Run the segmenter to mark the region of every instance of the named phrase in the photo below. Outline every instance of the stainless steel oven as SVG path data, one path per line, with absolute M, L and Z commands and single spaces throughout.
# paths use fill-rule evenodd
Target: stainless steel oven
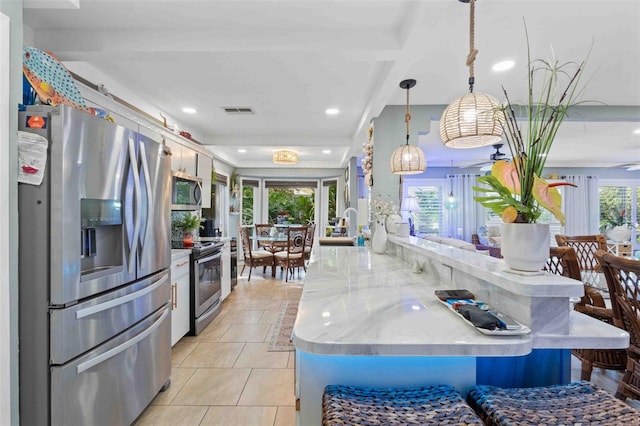
M 206 243 L 192 248 L 191 277 L 191 335 L 198 335 L 213 319 L 220 311 L 221 285 L 221 270 L 222 266 L 221 261 L 223 243 L 219 242 L 217 243 Z

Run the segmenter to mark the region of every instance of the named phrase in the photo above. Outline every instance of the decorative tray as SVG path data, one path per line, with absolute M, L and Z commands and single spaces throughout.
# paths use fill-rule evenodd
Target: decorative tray
M 507 329 L 503 328 L 491 330 L 484 328 L 476 327 L 472 322 L 468 320 L 462 315 L 456 311 L 451 303 L 452 299 L 446 300 L 436 299 L 443 305 L 470 326 L 482 333 L 486 335 L 499 336 L 505 336 L 529 334 L 531 330 L 526 326 L 512 319 L 510 319 L 514 324 Z M 467 299 L 468 302 L 472 302 L 478 306 L 487 306 L 483 302 Z M 501 314 L 491 311 L 492 314 L 496 315 L 499 320 Z

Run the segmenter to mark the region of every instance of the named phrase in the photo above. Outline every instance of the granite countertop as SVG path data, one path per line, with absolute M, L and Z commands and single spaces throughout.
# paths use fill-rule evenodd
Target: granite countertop
M 489 336 L 482 334 L 463 321 L 436 299 L 433 291 L 442 287 L 436 282 L 425 282 L 425 275 L 411 273 L 408 266 L 400 259 L 392 256 L 375 254 L 366 247 L 333 247 L 323 246 L 315 248 L 314 259 L 306 276 L 298 315 L 294 329 L 294 343 L 297 349 L 317 354 L 384 355 L 486 355 L 524 355 L 532 350 L 532 338 L 528 334 L 517 336 Z
M 446 287 L 432 275 L 411 273 L 411 266 L 398 257 L 373 253 L 369 247 L 317 246 L 314 252 L 305 280 L 298 313 L 293 332 L 295 346 L 298 350 L 321 355 L 404 355 L 457 356 L 515 356 L 528 354 L 535 347 L 559 348 L 570 347 L 623 347 L 628 344 L 628 334 L 577 312 L 570 312 L 570 336 L 524 334 L 515 336 L 493 336 L 482 334 L 437 300 L 433 291 Z M 505 267 L 499 260 L 469 251 L 448 247 L 418 243 L 419 249 L 435 251 L 454 268 L 465 268 L 471 271 L 484 268 L 492 280 L 506 287 L 525 279 L 530 285 L 524 286 L 522 291 L 574 295 L 578 284 L 580 291 L 582 283 L 547 274 L 533 277 L 514 276 L 501 270 Z M 565 288 L 549 289 L 551 282 Z M 573 346 L 577 341 L 586 346 Z

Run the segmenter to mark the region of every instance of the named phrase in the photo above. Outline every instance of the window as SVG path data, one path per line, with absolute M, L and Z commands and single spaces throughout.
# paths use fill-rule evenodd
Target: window
M 227 176 L 221 174 L 215 173 L 214 178 L 216 179 L 212 182 L 211 189 L 211 208 L 207 209 L 202 209 L 202 216 L 208 219 L 214 219 L 214 228 L 218 228 L 224 232 L 226 232 L 226 222 L 228 215 L 229 207 L 229 196 L 227 182 Z
M 268 223 L 281 224 L 301 224 L 305 225 L 315 221 L 315 198 L 317 186 L 317 181 L 265 181 L 265 186 L 268 196 Z
M 245 226 L 254 224 L 255 212 L 258 211 L 257 206 L 258 195 L 257 192 L 259 184 L 259 180 L 243 179 L 241 192 L 242 196 L 241 205 L 241 223 Z
M 411 213 L 415 221 L 415 230 L 416 234 L 434 234 L 438 235 L 444 227 L 442 202 L 443 198 L 443 188 L 441 183 L 437 184 L 425 184 L 427 183 L 413 186 L 408 186 L 406 195 L 415 196 L 421 211 Z M 407 212 L 402 212 L 404 217 Z
M 338 179 L 329 179 L 325 180 L 322 180 L 321 185 L 322 189 L 321 196 L 322 201 L 321 212 L 319 222 L 324 225 L 328 224 L 336 218 L 338 214 L 337 209 L 337 202 L 338 190 L 337 192 L 338 183 Z
M 610 231 L 616 226 L 620 226 L 628 228 L 630 232 L 628 240 L 633 242 L 633 253 L 640 249 L 640 237 L 638 234 L 638 212 L 640 209 L 640 185 L 637 181 L 625 180 L 606 180 L 602 179 L 599 187 L 600 221 L 600 232 L 606 235 L 610 239 L 615 236 Z

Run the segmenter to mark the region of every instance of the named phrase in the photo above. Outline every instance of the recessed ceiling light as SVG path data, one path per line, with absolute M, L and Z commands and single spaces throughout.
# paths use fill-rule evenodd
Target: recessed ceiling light
M 183 107 L 182 110 L 185 113 L 190 114 L 194 114 L 198 111 L 194 108 L 190 107 Z
M 492 67 L 492 70 L 495 71 L 500 72 L 508 70 L 514 67 L 515 63 L 513 60 L 506 60 L 504 61 L 499 62 L 495 63 Z
M 240 153 L 245 153 L 248 151 L 245 149 L 238 149 L 237 151 Z
M 321 152 L 323 152 L 323 154 L 330 154 L 331 152 L 331 150 L 327 149 L 325 149 Z
M 636 134 L 640 134 L 640 128 L 633 131 L 635 132 L 632 133 Z
M 329 108 L 324 112 L 328 115 L 336 115 L 340 112 L 338 108 Z

